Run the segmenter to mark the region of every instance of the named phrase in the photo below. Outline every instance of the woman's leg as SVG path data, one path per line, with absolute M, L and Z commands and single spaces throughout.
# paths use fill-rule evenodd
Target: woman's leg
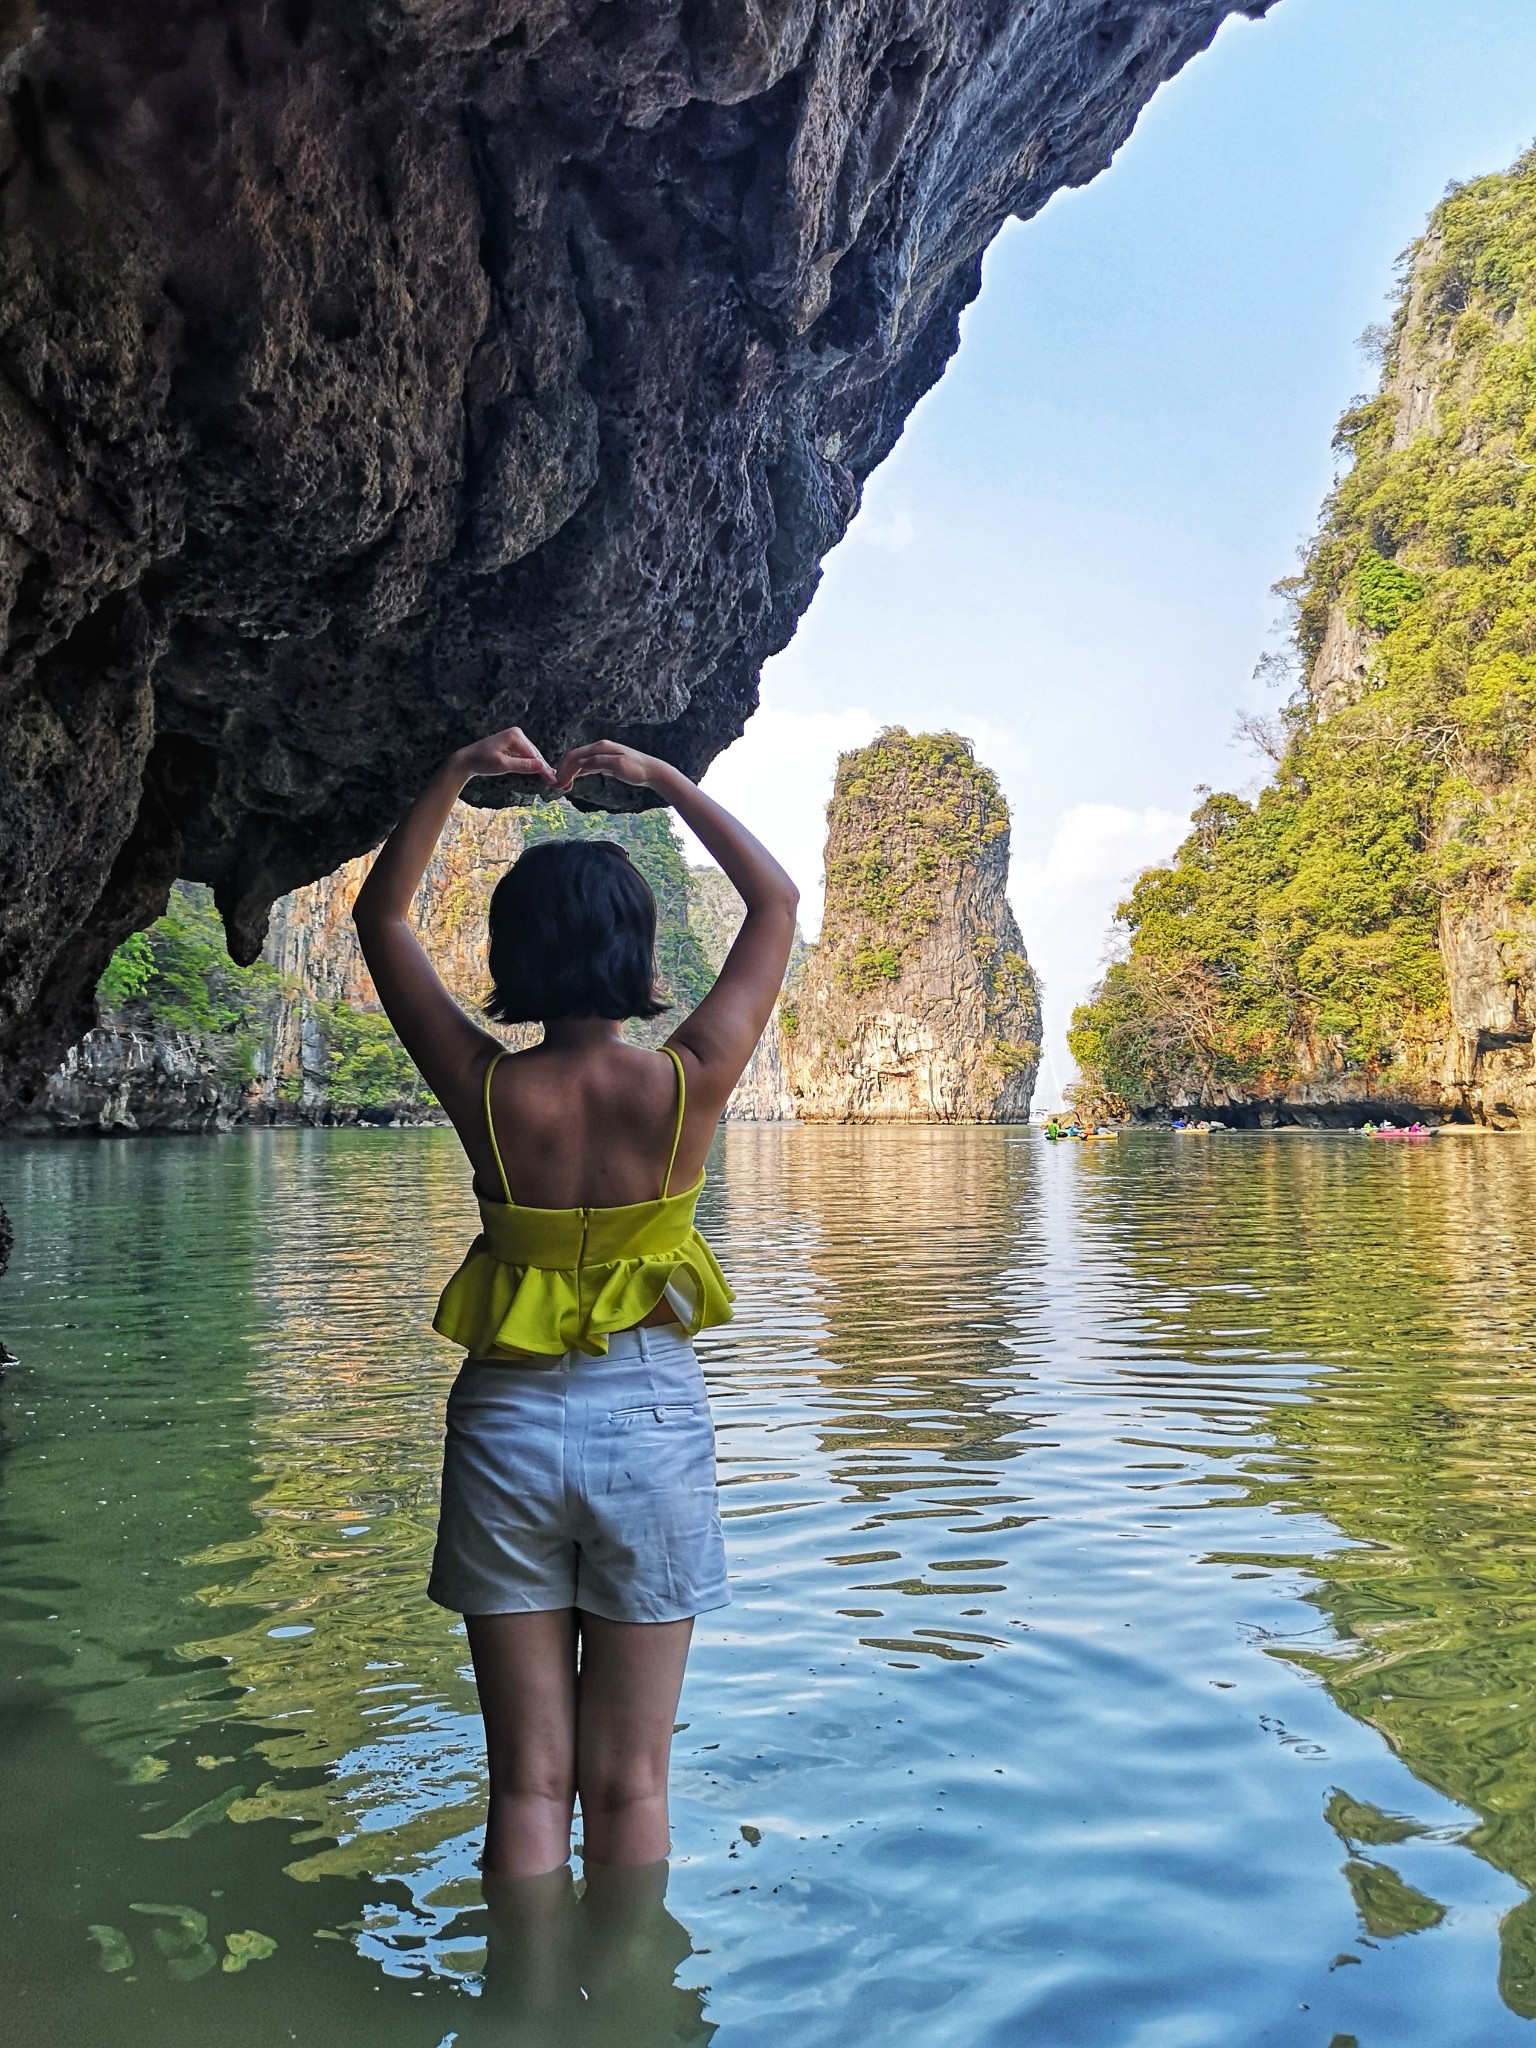
M 555 2048 L 578 2037 L 585 2003 L 580 1980 L 584 1928 L 577 1902 L 569 1864 L 532 1877 L 484 1876 L 483 1890 L 488 1912 L 488 1944 L 481 1996 L 468 2002 L 458 2038 L 460 2048 L 479 2042 L 483 2048 Z
M 581 1974 L 589 2033 L 583 2037 L 585 2048 L 671 2048 L 706 2039 L 711 2030 L 703 2021 L 701 1993 L 676 1986 L 677 1971 L 692 1953 L 691 1937 L 664 1905 L 669 1866 L 665 1863 L 617 1868 L 596 1863 L 587 1867 L 580 1913 L 585 1937 Z
M 493 1875 L 528 1876 L 560 1868 L 568 1860 L 576 1774 L 576 1634 L 574 1609 L 465 1617 L 486 1734 L 490 1795 L 483 1869 Z
M 693 1626 L 692 1619 L 646 1624 L 616 1622 L 580 1611 L 581 1659 L 576 1712 L 576 1783 L 581 1805 L 585 1859 L 612 1867 L 658 1863 L 670 1853 L 667 1792 L 671 1740 Z

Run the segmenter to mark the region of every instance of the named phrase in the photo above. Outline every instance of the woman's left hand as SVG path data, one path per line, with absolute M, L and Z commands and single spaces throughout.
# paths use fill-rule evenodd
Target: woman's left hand
M 460 750 L 452 757 L 457 767 L 462 769 L 466 778 L 507 774 L 533 775 L 554 787 L 556 775 L 538 749 L 519 728 L 512 727 L 487 737 Z

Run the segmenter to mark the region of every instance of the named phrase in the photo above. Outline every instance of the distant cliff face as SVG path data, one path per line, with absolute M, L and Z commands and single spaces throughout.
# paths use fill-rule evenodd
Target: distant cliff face
M 181 885 L 167 914 L 138 945 L 149 955 L 141 978 L 114 966 L 103 985 L 101 1019 L 50 1077 L 39 1101 L 9 1126 L 14 1133 L 190 1133 L 231 1129 L 237 1123 L 434 1119 L 438 1113 L 384 1019 L 351 922 L 350 908 L 370 864 L 362 858 L 276 903 L 261 961 L 242 971 L 229 960 L 207 892 Z M 450 990 L 472 1012 L 485 997 L 486 912 L 496 881 L 522 848 L 530 813 L 473 809 L 461 804 L 452 813 L 412 906 L 416 928 Z
M 1000 1121 L 1027 1115 L 1040 1028 L 1033 980 L 1005 894 L 1008 816 L 994 779 L 959 738 L 893 732 L 841 762 L 829 819 L 827 920 L 819 949 L 796 940 L 782 1000 L 725 1112 L 735 1121 Z M 7 1127 L 15 1134 L 216 1131 L 241 1123 L 431 1120 L 439 1114 L 382 1015 L 351 924 L 350 908 L 369 864 L 360 859 L 277 903 L 262 960 L 247 970 L 229 960 L 207 891 L 182 884 L 152 932 L 125 943 L 102 985 L 103 1017 L 50 1078 L 41 1100 Z M 674 1004 L 662 1017 L 625 1027 L 638 1043 L 659 1044 L 707 989 L 740 927 L 744 906 L 720 870 L 687 867 L 666 813 L 590 818 L 562 804 L 492 812 L 459 804 L 451 815 L 413 905 L 414 924 L 447 987 L 472 1014 L 484 1000 L 487 910 L 497 881 L 531 839 L 572 833 L 618 837 L 649 880 L 658 903 L 658 968 Z M 513 1045 L 536 1037 L 535 1026 L 505 1031 Z
M 1503 174 L 1472 181 L 1443 200 L 1414 252 L 1384 352 L 1380 387 L 1341 420 L 1337 443 L 1350 456 L 1293 592 L 1303 679 L 1273 783 L 1253 803 L 1229 794 L 1208 797 L 1171 866 L 1144 874 L 1123 910 L 1130 944 L 1073 1023 L 1072 1047 L 1092 1087 L 1135 1108 L 1221 1106 L 1245 1120 L 1358 1121 L 1369 1113 L 1449 1115 L 1497 1125 L 1536 1124 L 1536 151 Z
M 953 734 L 917 735 L 893 728 L 864 749 L 841 756 L 828 817 L 825 920 L 799 985 L 779 1012 L 789 1093 L 798 1117 L 811 1122 L 1005 1122 L 1027 1119 L 1039 1055 L 1040 1023 L 1036 984 L 1005 894 L 1009 851 L 1009 815 L 994 775 L 975 761 L 969 743 Z
M 779 1011 L 769 1021 L 747 1067 L 729 1100 L 723 1117 L 730 1122 L 791 1122 L 797 1114 L 790 1088 L 781 1018 L 785 1002 L 792 1002 L 808 952 L 797 929 Z M 689 923 L 700 944 L 712 973 L 718 972 L 742 922 L 745 908 L 726 875 L 713 867 L 689 870 Z
M 40 1101 L 11 1127 L 20 1134 L 185 1135 L 229 1131 L 242 1113 L 246 1091 L 241 1079 L 231 1074 L 208 1042 L 195 1034 L 167 1028 L 141 1028 L 125 1021 L 97 1026 L 72 1050 L 50 1080 Z
M 378 1012 L 378 998 L 361 953 L 349 913 L 371 862 L 364 858 L 347 863 L 333 874 L 283 898 L 275 906 L 262 956 L 282 978 L 286 995 L 275 1015 L 270 1047 L 250 1105 L 273 1111 L 287 1098 L 311 1115 L 346 1106 L 334 1102 L 334 1052 L 326 1031 L 327 1005 L 341 1004 L 365 1014 Z M 461 803 L 454 807 L 413 903 L 413 924 L 444 982 L 467 1010 L 476 1011 L 489 990 L 485 970 L 486 924 L 490 896 L 504 871 L 523 849 L 527 812 L 477 810 Z

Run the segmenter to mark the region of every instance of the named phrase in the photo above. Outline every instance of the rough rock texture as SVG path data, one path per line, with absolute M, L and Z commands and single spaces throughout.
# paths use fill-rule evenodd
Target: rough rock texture
M 351 906 L 371 863 L 360 857 L 328 876 L 279 900 L 273 911 L 263 955 L 293 993 L 280 1007 L 245 1114 L 277 1116 L 287 1102 L 305 1119 L 316 1120 L 334 1113 L 327 1091 L 327 1050 L 319 1005 L 340 1001 L 367 1013 L 381 1008 L 351 921 Z M 466 1009 L 476 1010 L 488 992 L 485 967 L 486 919 L 490 896 L 505 869 L 522 852 L 525 814 L 515 810 L 489 811 L 458 804 L 441 836 L 413 904 L 413 924 L 444 982 Z
M 151 9 L 83 0 L 18 0 L 0 13 L 0 411 L 7 453 L 0 479 L 0 1088 L 24 1096 L 92 1023 L 92 988 L 115 943 L 156 916 L 174 875 L 214 885 L 237 961 L 257 956 L 270 903 L 374 843 L 436 757 L 471 734 L 516 719 L 550 751 L 602 730 L 629 729 L 695 772 L 743 728 L 764 656 L 786 643 L 871 471 L 952 352 L 986 245 L 1005 221 L 1101 169 L 1147 99 L 1233 12 L 1260 15 L 1270 0 L 373 0 L 166 0 Z
M 230 1130 L 245 1110 L 246 1089 L 222 1071 L 216 1050 L 190 1033 L 144 1029 L 113 1019 L 92 1030 L 67 1056 L 35 1103 L 10 1126 L 8 1135 L 73 1135 L 199 1134 Z
M 953 734 L 913 735 L 892 727 L 868 747 L 841 755 L 828 819 L 823 930 L 792 999 L 780 1011 L 791 1100 L 800 1119 L 813 1122 L 1013 1122 L 1027 1119 L 1040 1052 L 1039 993 L 1007 898 L 1009 815 L 994 775 L 975 761 L 969 742 Z
M 1536 914 L 1529 902 L 1514 900 L 1507 889 L 1494 886 L 1459 893 L 1444 905 L 1441 918 L 1441 946 L 1451 1003 L 1451 1028 L 1438 1051 L 1441 1101 L 1448 1109 L 1499 1128 L 1536 1126 Z
M 741 1079 L 728 1101 L 724 1116 L 725 1122 L 773 1123 L 794 1121 L 797 1116 L 797 1105 L 791 1088 L 784 1035 L 776 1015 L 765 1030 Z
M 281 979 L 263 1019 L 251 1077 L 231 1075 L 223 1042 L 122 1015 L 109 1015 L 68 1054 L 35 1102 L 6 1126 L 7 1135 L 177 1133 L 226 1130 L 238 1123 L 357 1121 L 358 1109 L 331 1099 L 324 1007 L 339 1002 L 366 1014 L 380 1009 L 349 915 L 369 862 L 360 858 L 275 904 L 262 957 Z M 414 901 L 414 921 L 442 977 L 466 1008 L 476 1008 L 486 992 L 484 965 L 486 911 L 494 883 L 522 849 L 527 812 L 456 806 Z M 392 1103 L 378 1113 L 421 1120 L 416 1107 Z
M 1449 334 L 1435 322 L 1426 299 L 1427 282 L 1443 256 L 1443 239 L 1433 225 L 1416 247 L 1391 364 L 1383 381 L 1382 395 L 1392 412 L 1392 449 L 1399 454 L 1436 428 L 1439 387 L 1454 356 Z M 1319 716 L 1325 718 L 1359 701 L 1371 687 L 1371 654 L 1377 636 L 1351 615 L 1349 605 L 1342 595 L 1328 607 L 1320 642 L 1305 676 L 1305 690 Z

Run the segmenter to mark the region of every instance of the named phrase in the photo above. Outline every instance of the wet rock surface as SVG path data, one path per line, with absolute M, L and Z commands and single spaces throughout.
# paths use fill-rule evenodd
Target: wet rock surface
M 175 875 L 214 885 L 238 960 L 256 957 L 271 902 L 374 843 L 438 757 L 473 733 L 516 720 L 549 749 L 617 728 L 696 772 L 743 727 L 763 658 L 786 642 L 875 465 L 951 354 L 985 246 L 1004 221 L 1101 168 L 1152 91 L 1252 0 L 775 0 L 753 7 L 547 0 L 225 0 L 110 9 L 96 0 L 20 0 L 0 18 L 6 93 L 0 147 L 0 406 L 7 457 L 0 479 L 0 834 L 0 1110 L 26 1094 L 93 1022 L 92 989 L 114 944 L 158 913 Z

